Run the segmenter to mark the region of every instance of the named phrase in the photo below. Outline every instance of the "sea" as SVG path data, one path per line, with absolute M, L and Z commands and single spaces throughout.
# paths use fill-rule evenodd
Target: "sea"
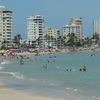
M 16 57 L 12 59 L 5 58 L 0 64 L 0 80 L 2 80 L 4 84 L 0 83 L 0 87 L 4 87 L 26 92 L 27 92 L 33 95 L 47 96 L 49 97 L 62 98 L 65 100 L 100 100 L 100 51 L 82 51 L 80 52 L 71 52 L 67 53 L 67 52 L 54 53 L 42 55 L 34 56 L 33 55 L 29 56 L 25 56 L 23 59 L 23 63 L 20 63 L 20 57 L 18 58 Z M 85 70 L 83 70 L 84 68 L 85 66 Z

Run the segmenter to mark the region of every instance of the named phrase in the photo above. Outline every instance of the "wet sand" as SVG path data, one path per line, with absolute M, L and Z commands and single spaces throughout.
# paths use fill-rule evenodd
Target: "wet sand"
M 59 99 L 55 98 L 47 97 L 41 96 L 33 95 L 19 91 L 11 89 L 5 88 L 0 88 L 0 100 L 62 100 L 64 99 L 60 99 L 58 98 Z

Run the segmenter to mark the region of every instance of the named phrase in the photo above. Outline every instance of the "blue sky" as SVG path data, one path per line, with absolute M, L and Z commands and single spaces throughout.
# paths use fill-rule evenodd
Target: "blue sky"
M 13 33 L 14 35 L 20 33 L 25 39 L 27 31 L 26 26 L 27 21 L 26 20 L 27 17 L 33 15 L 39 14 L 44 16 L 45 18 L 45 25 L 49 27 L 55 28 L 59 28 L 61 29 L 64 25 L 68 24 L 68 21 L 70 17 L 82 17 L 83 19 L 83 23 L 84 27 L 83 32 L 84 30 L 85 35 L 90 36 L 93 32 L 93 20 L 95 19 L 99 19 L 100 17 L 100 0 L 0 0 L 0 5 L 4 5 L 5 6 L 7 10 L 9 10 L 13 11 Z

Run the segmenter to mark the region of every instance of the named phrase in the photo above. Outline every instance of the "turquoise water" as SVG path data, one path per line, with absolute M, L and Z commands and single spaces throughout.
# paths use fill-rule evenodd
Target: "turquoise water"
M 94 52 L 93 51 L 89 52 L 85 51 L 84 52 L 72 53 L 60 53 L 48 55 L 44 55 L 32 57 L 32 56 L 28 58 L 30 59 L 25 58 L 24 60 L 24 64 L 22 65 L 20 64 L 19 59 L 13 58 L 15 59 L 9 59 L 2 61 L 4 62 L 0 64 L 0 78 L 4 80 L 5 82 L 5 87 L 12 88 L 20 90 L 22 90 L 35 94 L 49 96 L 65 98 L 65 99 L 68 98 L 72 100 L 100 100 L 100 52 L 95 51 L 96 56 L 92 56 L 90 55 Z M 85 65 L 86 67 L 87 71 L 80 71 L 79 69 L 84 67 Z

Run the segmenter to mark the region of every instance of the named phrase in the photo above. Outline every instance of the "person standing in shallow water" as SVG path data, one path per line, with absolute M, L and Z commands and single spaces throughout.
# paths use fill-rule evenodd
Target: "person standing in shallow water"
M 21 57 L 20 62 L 21 65 L 24 64 L 23 59 Z
M 85 66 L 84 67 L 79 69 L 79 71 L 86 71 L 87 70 Z
M 82 68 L 81 68 L 78 70 L 82 71 Z
M 20 57 L 20 62 L 21 66 L 23 63 L 24 65 L 23 56 L 20 56 L 21 58 Z
M 84 65 L 83 71 L 86 71 L 86 67 Z

